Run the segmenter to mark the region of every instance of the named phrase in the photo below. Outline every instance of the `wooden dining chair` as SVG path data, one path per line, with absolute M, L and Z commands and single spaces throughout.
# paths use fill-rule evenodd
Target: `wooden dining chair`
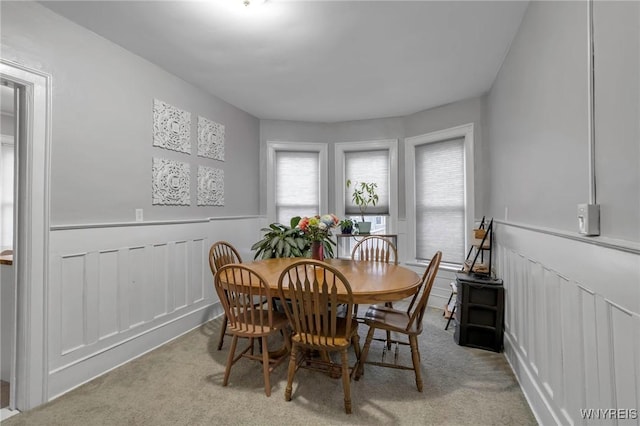
M 229 243 L 225 241 L 218 241 L 212 245 L 209 251 L 209 262 L 211 271 L 214 278 L 218 269 L 225 265 L 235 263 L 242 263 L 241 257 L 238 251 Z M 225 334 L 228 334 L 227 329 L 228 320 L 226 314 L 223 314 L 222 324 L 219 335 L 217 349 L 221 351 L 224 341 Z
M 215 287 L 224 308 L 228 323 L 228 330 L 233 337 L 227 361 L 223 382 L 223 386 L 227 386 L 229 379 L 231 368 L 240 358 L 244 357 L 262 362 L 265 392 L 268 397 L 271 393 L 270 372 L 281 362 L 286 359 L 287 351 L 280 358 L 270 358 L 268 347 L 268 337 L 286 329 L 288 322 L 286 316 L 272 309 L 272 297 L 268 284 L 260 275 L 246 266 L 238 264 L 229 264 L 218 268 L 215 277 Z M 235 353 L 239 337 L 249 338 L 249 345 L 236 356 Z M 257 338 L 261 339 L 262 353 L 260 357 L 253 354 L 254 340 Z M 290 349 L 288 337 L 285 332 L 285 346 Z M 264 303 L 254 303 L 259 299 Z
M 403 369 L 414 370 L 417 389 L 422 393 L 423 385 L 420 369 L 420 357 L 418 343 L 418 336 L 422 333 L 423 327 L 422 323 L 428 300 L 441 260 L 442 253 L 438 251 L 433 257 L 423 275 L 419 290 L 413 297 L 406 311 L 399 310 L 385 306 L 372 305 L 365 314 L 365 322 L 369 328 L 358 369 L 355 377 L 357 381 L 363 373 L 365 363 L 379 366 Z M 391 363 L 379 362 L 366 361 L 374 333 L 377 328 L 388 332 L 392 331 L 396 333 L 408 336 L 408 341 L 392 340 L 394 344 L 410 345 L 413 367 Z
M 278 288 L 280 299 L 290 301 L 284 304 L 285 313 L 293 330 L 292 347 L 289 364 L 287 385 L 285 391 L 285 400 L 291 401 L 293 380 L 298 367 L 302 367 L 329 372 L 338 367 L 341 371 L 344 395 L 344 405 L 346 413 L 350 414 L 352 410 L 350 387 L 351 376 L 356 373 L 357 360 L 350 375 L 349 370 L 347 350 L 353 344 L 358 361 L 360 357 L 359 337 L 357 331 L 358 323 L 352 317 L 353 296 L 350 284 L 343 274 L 326 263 L 309 259 L 296 262 L 284 269 L 279 279 Z M 323 356 L 318 360 L 302 356 L 304 352 L 317 351 Z M 340 364 L 333 363 L 329 355 L 334 352 L 340 352 Z M 342 305 L 346 305 L 345 318 L 339 315 Z
M 390 240 L 383 237 L 373 235 L 364 238 L 358 242 L 354 247 L 351 254 L 352 260 L 358 260 L 398 264 L 397 248 Z M 391 347 L 391 335 L 389 331 L 387 333 L 387 346 L 389 350 Z M 354 307 L 354 316 L 358 319 L 358 307 L 357 303 Z M 386 302 L 385 306 L 392 307 L 392 302 Z
M 360 260 L 398 264 L 397 248 L 389 239 L 382 237 L 374 235 L 363 238 L 355 244 L 350 257 L 354 260 Z

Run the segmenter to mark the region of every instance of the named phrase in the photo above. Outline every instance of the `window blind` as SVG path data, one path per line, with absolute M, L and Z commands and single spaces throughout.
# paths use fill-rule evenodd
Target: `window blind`
M 318 152 L 298 151 L 276 151 L 276 218 L 278 222 L 286 225 L 290 224 L 290 219 L 295 216 L 309 216 L 319 214 L 320 194 L 320 168 Z
M 361 151 L 345 152 L 345 173 L 346 179 L 350 179 L 352 183 L 351 187 L 345 189 L 345 213 L 352 215 L 360 215 L 360 209 L 352 202 L 353 185 L 362 182 L 375 182 L 377 185 L 376 192 L 379 198 L 375 206 L 369 205 L 366 210 L 365 214 L 380 215 L 389 214 L 389 150 L 373 150 L 371 151 Z
M 418 259 L 426 260 L 430 259 L 436 251 L 441 250 L 443 254 L 442 261 L 457 264 L 463 264 L 465 253 L 464 237 L 465 227 L 465 201 L 464 138 L 419 145 L 415 150 L 416 246 L 416 254 Z

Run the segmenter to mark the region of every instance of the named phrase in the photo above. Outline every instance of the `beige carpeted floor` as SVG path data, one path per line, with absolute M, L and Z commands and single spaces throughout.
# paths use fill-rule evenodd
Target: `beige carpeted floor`
M 229 386 L 225 388 L 221 385 L 230 338 L 226 339 L 223 351 L 216 351 L 216 345 L 220 320 L 216 319 L 150 353 L 96 379 L 45 405 L 6 420 L 2 426 L 27 425 L 264 425 L 272 424 L 309 425 L 344 424 L 368 425 L 375 424 L 412 424 L 527 425 L 536 423 L 516 380 L 503 355 L 482 350 L 458 346 L 453 341 L 453 326 L 446 332 L 441 310 L 429 309 L 425 319 L 425 329 L 420 338 L 424 393 L 417 392 L 413 372 L 367 365 L 364 376 L 352 385 L 353 415 L 344 414 L 341 381 L 313 371 L 300 369 L 295 377 L 292 401 L 286 402 L 283 396 L 286 383 L 286 362 L 279 366 L 272 374 L 272 396 L 267 398 L 264 393 L 261 364 L 245 359 L 241 360 L 232 368 Z M 380 359 L 382 344 L 374 342 L 369 359 Z M 410 363 L 409 347 L 402 347 L 398 362 Z M 360 336 L 366 336 L 366 326 L 361 325 Z

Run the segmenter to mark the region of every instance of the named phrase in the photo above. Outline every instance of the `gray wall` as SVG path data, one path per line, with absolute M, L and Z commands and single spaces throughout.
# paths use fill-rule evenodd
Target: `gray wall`
M 508 208 L 508 221 L 577 233 L 576 204 L 588 202 L 587 67 L 586 2 L 531 2 L 521 26 L 488 97 L 488 120 L 490 139 L 490 159 L 491 215 L 503 219 Z M 595 76 L 596 94 L 596 168 L 598 201 L 601 205 L 601 235 L 612 238 L 640 242 L 640 153 L 638 69 L 640 51 L 638 47 L 640 14 L 638 2 L 597 2 L 594 12 L 596 52 Z
M 144 208 L 145 220 L 183 219 L 235 215 L 257 215 L 259 208 L 259 120 L 219 99 L 209 95 L 158 67 L 35 3 L 1 2 L 2 57 L 51 74 L 53 83 L 51 165 L 51 225 L 108 222 L 133 221 L 135 208 Z M 154 156 L 191 163 L 191 207 L 151 206 L 151 163 Z M 152 147 L 153 103 L 154 97 L 190 112 L 192 119 L 192 154 L 188 155 Z M 196 207 L 197 165 L 205 165 L 223 169 L 225 173 L 225 207 Z M 197 157 L 197 115 L 225 124 L 225 163 Z
M 469 123 L 475 123 L 475 141 L 476 185 L 475 189 L 476 209 L 475 216 L 483 216 L 487 203 L 486 167 L 483 166 L 487 156 L 483 141 L 483 120 L 484 98 L 475 98 L 419 112 L 408 116 L 335 123 L 308 123 L 287 121 L 261 120 L 260 125 L 261 154 L 265 160 L 261 162 L 263 177 L 261 187 L 262 195 L 266 192 L 266 141 L 319 142 L 329 143 L 329 209 L 333 212 L 335 196 L 335 168 L 333 143 L 345 142 L 388 139 L 399 139 L 398 154 L 398 186 L 399 218 L 404 219 L 406 215 L 404 152 L 404 138 L 449 128 Z M 266 200 L 264 194 L 261 199 L 261 212 L 266 214 Z
M 603 235 L 627 240 L 640 241 L 640 2 L 594 2 L 595 48 L 595 92 L 596 158 L 597 197 L 601 207 L 601 225 Z

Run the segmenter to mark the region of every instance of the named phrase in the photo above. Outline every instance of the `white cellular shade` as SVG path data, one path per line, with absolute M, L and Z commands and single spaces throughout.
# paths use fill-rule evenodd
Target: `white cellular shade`
M 366 210 L 365 214 L 370 215 L 382 215 L 389 214 L 389 150 L 374 150 L 370 151 L 361 151 L 345 152 L 345 178 L 351 180 L 352 185 L 345 190 L 345 214 L 359 215 L 361 210 L 352 202 L 352 196 L 354 185 L 363 182 L 375 182 L 377 185 L 376 192 L 379 198 L 375 206 L 369 205 Z
M 320 194 L 320 168 L 318 152 L 298 151 L 276 151 L 276 220 L 280 223 L 288 225 L 293 216 L 310 216 L 319 214 Z
M 464 185 L 465 181 L 464 162 L 464 139 L 455 139 L 445 141 L 425 144 L 416 147 L 415 154 L 416 242 L 416 254 L 418 259 L 429 260 L 437 250 L 441 250 L 443 254 L 442 261 L 450 263 L 462 264 L 465 254 L 465 200 Z

